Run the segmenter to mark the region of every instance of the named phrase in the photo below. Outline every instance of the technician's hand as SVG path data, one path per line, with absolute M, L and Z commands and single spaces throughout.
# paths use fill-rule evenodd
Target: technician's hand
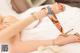
M 60 12 L 64 11 L 64 7 L 65 9 L 64 4 L 60 3 L 53 3 L 55 4 L 51 5 L 51 8 L 54 12 L 56 14 Z

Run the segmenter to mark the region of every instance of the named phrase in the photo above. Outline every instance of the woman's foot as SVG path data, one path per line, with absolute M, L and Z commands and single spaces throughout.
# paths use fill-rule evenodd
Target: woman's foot
M 75 43 L 80 42 L 80 34 L 71 34 L 67 35 L 66 33 L 66 36 L 60 35 L 56 40 L 55 38 L 54 44 L 57 45 L 63 45 L 71 43 Z

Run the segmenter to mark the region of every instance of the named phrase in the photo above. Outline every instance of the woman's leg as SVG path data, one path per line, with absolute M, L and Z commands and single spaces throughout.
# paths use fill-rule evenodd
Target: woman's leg
M 66 34 L 66 38 L 64 34 L 64 36 L 62 35 L 61 35 L 56 39 L 55 40 L 55 44 L 58 45 L 63 45 L 71 43 L 76 43 L 80 42 L 80 34 L 68 34 L 67 36 Z
M 66 37 L 62 36 L 59 36 L 57 39 L 53 40 L 34 40 L 25 42 L 19 41 L 15 42 L 15 44 L 11 47 L 13 47 L 12 51 L 19 52 L 27 52 L 35 50 L 39 47 L 42 46 L 46 46 L 53 45 L 57 45 L 61 46 L 66 44 L 73 43 L 80 42 L 80 38 L 78 36 L 71 34 L 70 35 Z
M 10 52 L 17 53 L 21 53 L 19 52 L 24 53 L 28 53 L 28 52 L 36 50 L 37 48 L 41 46 L 45 46 L 52 45 L 53 44 L 53 40 L 32 40 L 24 42 L 20 41 L 16 41 L 12 46 L 12 51 Z

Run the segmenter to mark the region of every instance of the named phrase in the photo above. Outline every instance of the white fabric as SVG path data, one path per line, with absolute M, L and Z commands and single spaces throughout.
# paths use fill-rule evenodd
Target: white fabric
M 51 46 L 43 47 L 43 46 L 38 48 L 37 51 L 29 52 L 32 53 L 57 53 L 55 52 L 60 53 L 80 53 L 80 45 L 76 43 L 74 44 L 70 44 L 63 46 Z
M 31 53 L 66 53 L 66 51 L 64 50 L 62 50 L 64 49 L 58 46 L 51 46 L 43 47 L 44 46 L 40 47 L 37 49 L 38 50 Z
M 22 35 L 22 40 L 25 41 L 33 39 L 33 40 L 40 39 L 52 39 L 57 37 L 59 35 L 57 34 L 61 34 L 60 33 L 54 25 L 55 24 L 51 24 L 53 23 L 47 18 L 49 17 L 45 17 L 42 22 L 37 28 L 30 30 L 29 31 L 26 27 L 26 29 L 23 30 Z M 63 27 L 65 31 L 65 32 L 73 28 L 76 29 L 72 32 L 75 33 L 74 31 L 79 32 L 80 34 L 80 21 L 79 23 L 80 19 L 79 16 L 80 18 L 80 9 L 75 7 L 72 7 L 65 5 L 66 7 L 64 12 L 57 14 L 57 16 L 59 20 L 61 23 L 61 24 Z M 17 14 L 16 15 L 15 11 L 13 11 L 11 6 L 9 2 L 11 1 L 9 0 L 0 0 L 0 14 L 3 15 L 7 15 L 5 16 L 10 15 L 16 16 Z M 65 50 L 67 50 L 67 53 L 80 53 L 80 44 L 76 43 L 74 44 L 69 44 L 61 47 Z M 32 8 L 25 12 L 21 14 L 20 14 L 18 19 L 24 19 L 24 16 L 26 18 L 27 17 L 32 13 L 30 12 L 38 11 L 42 8 L 41 7 L 37 8 L 39 7 L 35 7 L 33 8 Z M 32 25 L 28 27 L 28 28 L 32 28 L 31 27 L 33 24 Z M 34 23 L 35 25 L 35 22 Z

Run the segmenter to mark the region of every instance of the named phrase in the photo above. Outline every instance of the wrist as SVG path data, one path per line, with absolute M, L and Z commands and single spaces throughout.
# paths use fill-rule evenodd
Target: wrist
M 48 13 L 48 9 L 47 8 L 43 8 L 41 11 L 34 13 L 32 13 L 32 17 L 36 20 L 41 19 L 47 15 Z

